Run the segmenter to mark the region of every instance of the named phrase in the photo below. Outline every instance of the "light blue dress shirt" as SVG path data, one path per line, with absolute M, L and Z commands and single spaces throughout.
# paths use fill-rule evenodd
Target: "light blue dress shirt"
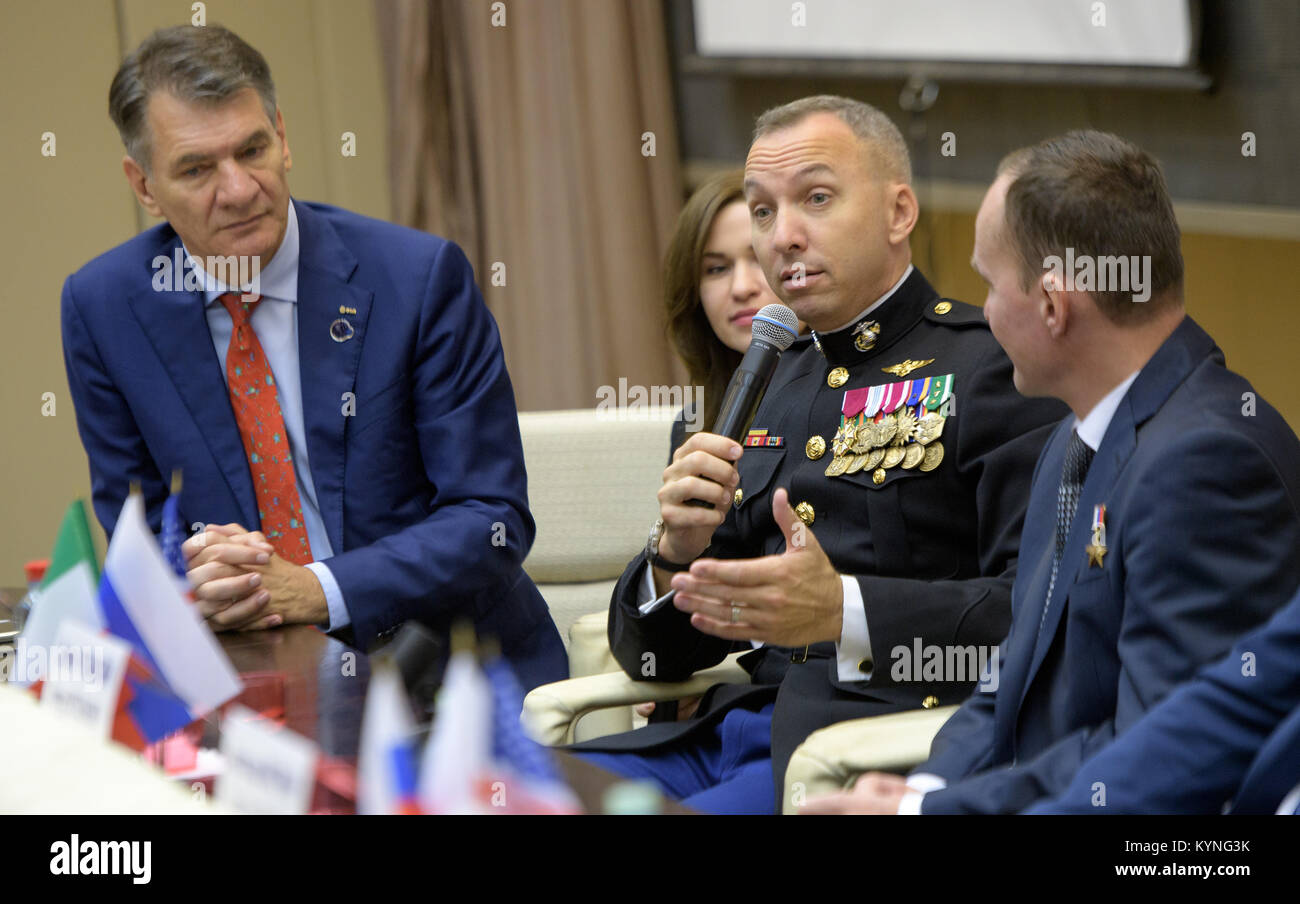
M 249 320 L 265 353 L 274 376 L 293 461 L 297 486 L 313 561 L 306 565 L 318 579 L 327 601 L 329 616 L 328 630 L 335 630 L 350 624 L 350 617 L 337 582 L 323 560 L 334 555 L 320 513 L 311 472 L 303 415 L 296 312 L 300 239 L 296 214 L 291 200 L 289 204 L 286 232 L 280 247 L 260 273 L 260 293 L 262 299 Z M 233 320 L 218 298 L 230 289 L 199 266 L 186 247 L 187 261 L 204 279 L 205 313 L 222 374 L 226 380 L 226 356 L 233 330 Z

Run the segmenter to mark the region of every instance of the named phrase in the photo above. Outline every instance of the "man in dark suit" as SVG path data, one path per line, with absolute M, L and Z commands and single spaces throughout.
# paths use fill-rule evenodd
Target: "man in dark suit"
M 1025 394 L 1061 397 L 1076 414 L 1054 432 L 1038 463 L 1023 536 L 1010 631 L 1001 648 L 998 688 L 975 693 L 936 735 L 929 759 L 909 779 L 870 773 L 853 789 L 809 804 L 821 812 L 1010 813 L 1062 792 L 1084 763 L 1200 667 L 1225 655 L 1235 640 L 1284 605 L 1300 582 L 1300 444 L 1278 413 L 1224 365 L 1223 353 L 1184 312 L 1182 262 L 1177 224 L 1158 163 L 1142 150 L 1111 134 L 1078 131 L 1010 155 L 978 212 L 973 265 L 990 286 L 984 314 L 1015 366 L 1016 384 Z M 1127 284 L 1116 278 L 1120 256 L 1129 261 Z
M 1225 658 L 1206 668 L 1194 679 L 1178 688 L 1115 741 L 1083 764 L 1065 792 L 1054 800 L 1037 804 L 1027 812 L 1035 814 L 1094 813 L 1204 814 L 1235 813 L 1245 814 L 1296 813 L 1300 802 L 1300 592 L 1264 626 L 1243 637 Z
M 514 401 L 496 328 L 460 249 L 445 240 L 322 205 L 291 201 L 286 175 L 292 161 L 268 66 L 258 52 L 224 28 L 182 26 L 157 32 L 125 59 L 112 84 L 109 107 L 127 148 L 123 171 L 144 208 L 168 220 L 88 263 L 65 282 L 62 303 L 64 351 L 79 429 L 90 462 L 95 512 L 110 535 L 131 482 L 140 483 L 155 530 L 173 470 L 184 472 L 180 506 L 186 521 L 209 525 L 184 544 L 198 607 L 214 630 L 262 628 L 291 623 L 320 624 L 366 648 L 414 618 L 440 630 L 466 616 L 484 633 L 497 636 L 526 686 L 566 677 L 566 656 L 545 603 L 520 566 L 533 538 Z
M 612 596 L 609 631 L 612 650 L 627 674 L 641 680 L 677 681 L 741 649 L 753 683 L 713 688 L 690 720 L 661 723 L 579 745 L 596 762 L 622 774 L 651 776 L 668 793 L 709 812 L 771 812 L 792 750 L 817 728 L 860 716 L 958 702 L 978 678 L 978 649 L 993 651 L 1006 629 L 1015 557 L 1033 460 L 1063 408 L 1053 402 L 1024 400 L 1012 387 L 1010 362 L 997 346 L 977 308 L 940 297 L 911 263 L 909 236 L 917 215 L 905 143 L 889 119 L 867 105 L 841 98 L 815 96 L 771 111 L 761 117 L 745 170 L 756 254 L 770 283 L 814 333 L 784 352 L 744 446 L 710 433 L 695 433 L 675 452 L 659 494 L 661 518 L 645 551 L 631 562 Z M 918 649 L 967 649 L 976 656 L 951 673 L 900 661 Z

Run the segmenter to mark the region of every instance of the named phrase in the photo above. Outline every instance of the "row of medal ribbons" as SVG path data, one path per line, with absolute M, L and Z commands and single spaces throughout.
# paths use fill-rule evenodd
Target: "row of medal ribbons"
M 831 477 L 856 473 L 862 470 L 875 470 L 876 483 L 883 482 L 885 470 L 895 467 L 932 471 L 942 462 L 944 451 L 939 439 L 953 403 L 955 387 L 954 374 L 918 378 L 846 391 L 842 404 L 840 425 L 831 444 L 833 456 L 824 473 Z

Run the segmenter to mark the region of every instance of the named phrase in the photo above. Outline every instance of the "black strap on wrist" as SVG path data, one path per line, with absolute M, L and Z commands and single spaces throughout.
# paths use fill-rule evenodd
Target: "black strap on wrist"
M 646 555 L 647 561 L 654 567 L 669 572 L 682 572 L 687 571 L 691 568 L 691 563 L 684 564 L 672 562 L 655 553 L 652 553 L 647 550 Z

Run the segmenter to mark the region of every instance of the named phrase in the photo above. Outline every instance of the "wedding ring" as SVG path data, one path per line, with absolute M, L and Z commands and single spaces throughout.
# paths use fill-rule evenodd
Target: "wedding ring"
M 732 604 L 731 609 L 731 623 L 734 624 L 738 623 L 740 615 L 740 608 L 737 604 Z

